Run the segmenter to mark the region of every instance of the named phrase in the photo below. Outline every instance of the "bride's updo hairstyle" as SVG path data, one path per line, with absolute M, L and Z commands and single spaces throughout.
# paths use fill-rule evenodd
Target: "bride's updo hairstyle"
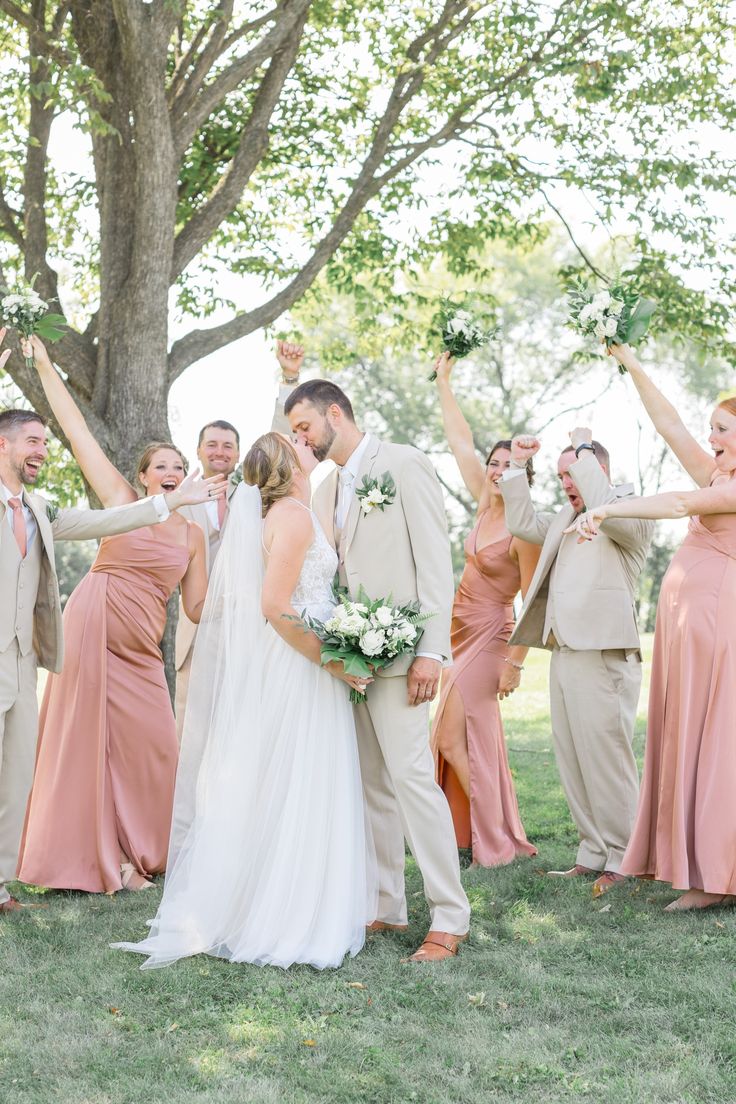
M 258 487 L 261 494 L 264 517 L 273 504 L 291 493 L 295 472 L 300 466 L 297 454 L 290 442 L 279 433 L 269 432 L 258 438 L 250 448 L 243 461 L 242 468 L 244 482 Z

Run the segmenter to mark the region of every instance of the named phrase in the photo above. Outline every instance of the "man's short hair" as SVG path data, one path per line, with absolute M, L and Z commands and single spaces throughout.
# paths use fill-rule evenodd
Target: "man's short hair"
M 223 420 L 214 420 L 205 424 L 200 431 L 198 440 L 197 449 L 201 446 L 206 430 L 210 428 L 215 428 L 232 432 L 235 436 L 238 448 L 240 448 L 240 437 L 236 428 L 230 422 Z
M 608 451 L 603 444 L 594 439 L 591 442 L 594 454 L 601 464 L 610 472 L 610 456 Z M 561 455 L 571 452 L 575 453 L 575 446 L 569 445 L 563 449 Z
M 284 411 L 287 416 L 299 402 L 308 402 L 312 405 L 323 415 L 332 404 L 337 405 L 351 422 L 355 421 L 352 405 L 346 394 L 335 384 L 329 381 L 319 379 L 307 381 L 299 385 L 288 397 L 284 405 Z
M 0 436 L 11 437 L 20 430 L 22 426 L 29 424 L 36 421 L 46 428 L 47 423 L 45 418 L 34 411 L 22 409 L 9 409 L 0 412 Z

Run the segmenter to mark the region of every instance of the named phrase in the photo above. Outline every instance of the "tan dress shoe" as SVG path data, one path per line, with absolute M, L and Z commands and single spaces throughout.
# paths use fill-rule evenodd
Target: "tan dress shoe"
M 401 960 L 402 963 L 415 962 L 433 962 L 445 960 L 456 957 L 459 950 L 459 944 L 467 939 L 467 934 L 459 935 L 437 931 L 430 931 L 418 949 L 410 956 Z

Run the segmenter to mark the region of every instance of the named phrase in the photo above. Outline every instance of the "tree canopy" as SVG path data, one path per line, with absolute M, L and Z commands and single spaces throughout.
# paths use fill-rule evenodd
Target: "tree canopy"
M 424 266 L 441 253 L 451 274 L 483 282 L 485 246 L 491 241 L 535 242 L 551 212 L 569 228 L 579 265 L 592 266 L 588 248 L 563 214 L 566 194 L 589 206 L 591 224 L 604 229 L 626 219 L 643 288 L 662 303 L 662 325 L 732 357 L 727 328 L 734 273 L 722 248 L 711 199 L 734 190 L 733 165 L 705 142 L 705 129 L 729 131 L 735 118 L 729 56 L 733 38 L 733 6 L 725 0 L 635 0 L 625 5 L 608 0 L 508 0 L 406 4 L 391 0 L 217 0 L 213 3 L 168 0 L 0 0 L 0 34 L 3 44 L 0 120 L 7 138 L 0 152 L 0 282 L 36 275 L 40 294 L 60 300 L 71 326 L 54 353 L 95 434 L 122 468 L 130 472 L 140 445 L 167 432 L 166 400 L 171 383 L 194 361 L 278 319 L 309 292 L 320 275 L 367 312 L 377 291 L 390 296 L 400 271 Z M 61 170 L 50 153 L 54 126 L 73 123 L 90 148 L 76 171 Z M 8 370 L 30 401 L 46 410 L 37 381 L 14 356 Z M 219 284 L 223 268 L 243 278 L 243 297 L 229 303 Z M 171 342 L 170 303 L 192 327 Z M 209 326 L 207 316 L 225 305 L 232 316 Z M 699 283 L 687 280 L 687 268 L 698 268 Z

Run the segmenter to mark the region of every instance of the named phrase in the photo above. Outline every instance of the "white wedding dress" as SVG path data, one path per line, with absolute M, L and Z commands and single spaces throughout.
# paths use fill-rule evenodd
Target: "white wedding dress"
M 263 619 L 260 608 L 263 570 L 261 504 L 258 490 L 242 484 L 235 492 L 196 642 L 177 784 L 167 875 L 160 907 L 145 941 L 113 946 L 149 955 L 142 968 L 162 967 L 180 958 L 203 952 L 238 962 L 286 967 L 299 962 L 319 968 L 340 966 L 346 954 L 355 955 L 365 943 L 365 925 L 375 917 L 377 877 L 366 826 L 354 723 L 348 688 L 288 645 Z M 293 607 L 323 621 L 334 606 L 332 587 L 337 557 L 312 513 L 316 537 L 308 550 L 293 599 Z

